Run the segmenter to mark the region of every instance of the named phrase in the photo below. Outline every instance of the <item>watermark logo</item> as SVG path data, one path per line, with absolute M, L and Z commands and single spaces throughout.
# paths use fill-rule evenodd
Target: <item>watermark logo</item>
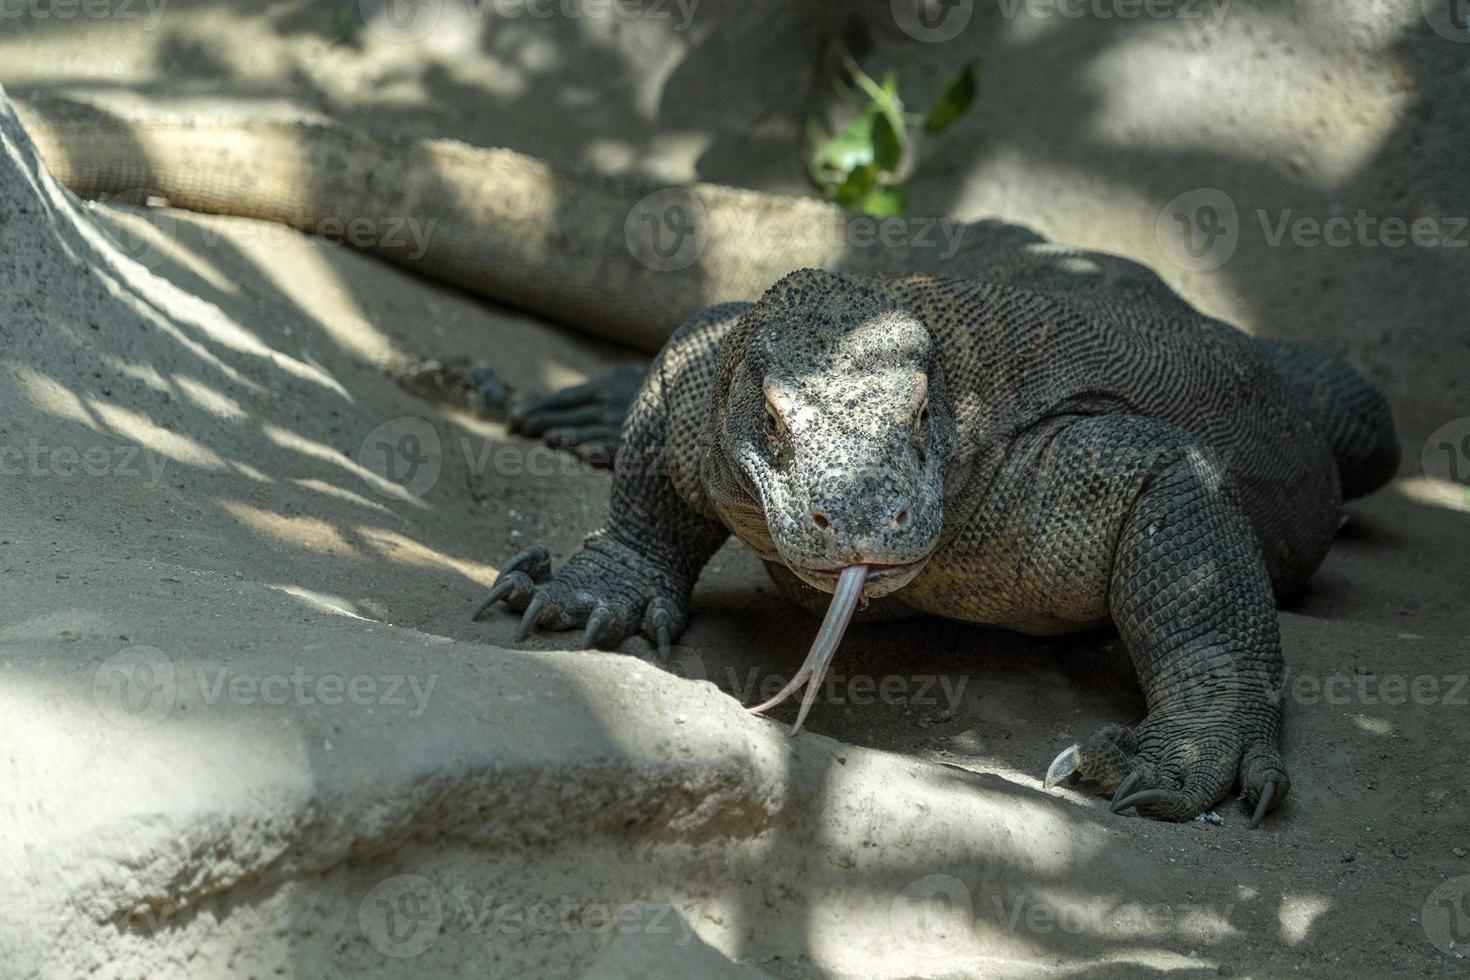
M 672 187 L 654 192 L 641 198 L 628 213 L 624 228 L 625 240 L 630 253 L 643 265 L 657 272 L 680 271 L 694 264 L 701 258 L 708 243 L 707 237 L 708 219 L 705 205 L 696 192 L 689 188 Z
M 1426 936 L 1436 949 L 1448 955 L 1462 957 L 1470 942 L 1470 875 L 1461 875 L 1443 882 L 1430 893 L 1421 911 L 1421 925 Z
M 1434 32 L 1440 36 L 1455 43 L 1470 43 L 1470 0 L 1421 0 L 1424 17 Z
M 891 902 L 888 922 L 893 941 L 909 954 L 937 956 L 953 949 L 956 941 L 972 935 L 976 919 L 973 896 L 968 886 L 960 879 L 951 875 L 933 874 L 921 878 L 907 885 Z
M 403 874 L 386 879 L 370 890 L 359 906 L 359 927 L 373 948 L 386 957 L 408 958 L 420 955 L 429 949 L 438 938 L 444 921 L 443 904 L 439 891 L 429 879 L 416 874 Z
M 415 416 L 400 416 L 382 423 L 366 435 L 359 447 L 356 459 L 361 466 L 414 498 L 421 498 L 436 485 L 441 474 L 443 462 L 443 447 L 436 429 L 426 419 Z M 378 490 L 388 495 L 382 486 Z
M 136 217 L 110 221 L 102 227 L 106 235 L 123 254 L 151 271 L 155 271 L 162 263 L 172 246 L 172 225 L 169 221 L 140 223 Z M 152 189 L 130 188 L 115 193 L 98 195 L 88 206 L 117 207 L 121 210 L 135 212 L 139 209 L 167 206 L 167 200 Z
M 704 658 L 696 649 L 680 644 L 671 644 L 667 659 L 660 659 L 657 663 L 660 668 L 683 679 L 693 681 L 711 681 L 711 676 Z
M 928 43 L 940 43 L 956 38 L 969 24 L 974 14 L 974 0 L 890 0 L 891 14 L 898 27 L 915 40 Z
M 1239 213 L 1234 201 L 1223 191 L 1216 188 L 1196 188 L 1173 198 L 1159 213 L 1155 228 L 1156 240 L 1167 259 L 1174 265 L 1193 271 L 1209 271 L 1221 267 L 1233 256 L 1240 239 Z
M 362 24 L 374 35 L 386 41 L 397 43 L 410 43 L 422 40 L 430 34 L 438 24 L 443 14 L 443 0 L 357 0 L 359 16 Z
M 175 664 L 161 649 L 138 644 L 119 651 L 108 658 L 94 671 L 93 694 L 97 709 L 107 721 L 123 729 L 140 730 L 157 725 L 171 714 L 178 694 L 178 678 Z
M 1422 471 L 1448 499 L 1470 505 L 1470 416 L 1453 419 L 1441 426 L 1426 440 L 1421 455 Z

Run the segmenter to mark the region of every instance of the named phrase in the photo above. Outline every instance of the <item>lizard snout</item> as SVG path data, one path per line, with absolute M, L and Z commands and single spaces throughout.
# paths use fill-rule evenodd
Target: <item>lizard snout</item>
M 839 509 L 829 505 L 819 504 L 810 508 L 809 515 L 812 523 L 818 531 L 842 533 L 843 528 L 835 525 L 832 513 Z M 894 502 L 888 509 L 892 512 L 886 525 L 890 530 L 899 531 L 909 524 L 912 518 L 913 510 L 911 501 L 907 498 L 902 498 Z

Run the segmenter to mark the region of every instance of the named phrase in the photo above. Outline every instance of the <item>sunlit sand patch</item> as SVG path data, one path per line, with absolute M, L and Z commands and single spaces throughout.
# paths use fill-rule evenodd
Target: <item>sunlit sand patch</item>
M 163 457 L 183 464 L 211 470 L 219 470 L 225 468 L 225 461 L 214 451 L 186 436 L 160 427 L 145 415 L 99 398 L 89 397 L 86 402 L 93 412 L 118 434 Z
M 359 525 L 353 530 L 382 555 L 402 564 L 422 568 L 441 568 L 454 571 L 473 581 L 488 587 L 498 575 L 498 568 L 492 565 L 453 557 L 431 548 L 421 542 L 389 530 L 368 525 Z
M 80 423 L 93 431 L 100 431 L 100 426 L 78 396 L 59 381 L 30 367 L 10 362 L 5 365 L 14 381 L 16 390 L 35 409 L 46 414 Z
M 107 354 L 102 357 L 103 363 L 119 375 L 139 382 L 156 392 L 172 392 L 172 387 L 153 365 L 129 360 L 119 356 Z
M 284 515 L 259 508 L 240 501 L 217 499 L 219 506 L 240 522 L 259 534 L 274 541 L 312 552 L 338 558 L 359 559 L 359 554 L 332 525 L 318 518 L 301 515 Z
M 1316 922 L 1320 917 L 1330 910 L 1332 903 L 1327 899 L 1315 896 L 1297 895 L 1285 893 L 1278 913 L 1280 940 L 1295 947 L 1307 938 Z
M 1382 736 L 1390 736 L 1394 734 L 1394 725 L 1386 719 L 1376 718 L 1360 714 L 1353 717 L 1354 723 L 1361 729 L 1372 734 Z
M 262 425 L 262 433 L 276 445 L 331 464 L 359 478 L 380 493 L 416 507 L 427 508 L 427 504 L 400 485 L 387 479 L 336 449 L 325 444 L 272 424 Z
M 307 490 L 319 493 L 402 520 L 400 516 L 380 502 L 372 500 L 354 492 L 319 479 L 311 478 L 298 478 L 288 481 Z
M 200 408 L 219 418 L 230 420 L 241 420 L 247 415 L 235 400 L 197 379 L 187 376 L 173 374 L 172 379 L 184 396 Z
M 1088 70 L 1089 90 L 1099 105 L 1087 127 L 1095 139 L 1134 154 L 1141 148 L 1218 153 L 1219 135 L 1200 121 L 1215 119 L 1220 127 L 1249 128 L 1258 144 L 1253 155 L 1266 167 L 1287 159 L 1300 168 L 1304 180 L 1324 189 L 1337 186 L 1362 170 L 1397 125 L 1409 94 L 1386 85 L 1379 99 L 1360 98 L 1349 101 L 1330 97 L 1338 67 L 1334 58 L 1312 48 L 1309 35 L 1295 49 L 1292 72 L 1286 80 L 1276 73 L 1240 72 L 1236 65 L 1252 63 L 1261 44 L 1254 32 L 1217 30 L 1208 49 L 1162 47 L 1151 31 L 1141 31 L 1105 50 Z M 1318 107 L 1333 138 L 1302 141 L 1300 104 L 1307 98 Z M 1223 95 L 1230 104 L 1250 106 L 1239 119 L 1222 120 L 1218 114 Z M 1254 215 L 1242 215 L 1255 233 Z M 1333 118 L 1338 113 L 1352 113 L 1350 119 Z
M 1402 496 L 1417 503 L 1470 513 L 1470 487 L 1434 477 L 1414 476 L 1403 478 L 1395 482 L 1394 487 Z
M 266 583 L 267 587 L 302 600 L 313 609 L 329 613 L 367 621 L 376 621 L 358 614 L 353 603 L 340 597 L 307 589 L 303 587 L 294 585 Z
M 254 481 L 264 483 L 275 483 L 274 479 L 258 469 L 250 465 L 237 460 L 229 460 L 230 467 L 241 474 Z

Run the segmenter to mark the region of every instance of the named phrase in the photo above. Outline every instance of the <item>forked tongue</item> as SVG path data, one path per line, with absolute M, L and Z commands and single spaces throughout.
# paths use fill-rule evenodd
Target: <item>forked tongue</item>
M 847 627 L 861 599 L 863 587 L 868 571 L 867 565 L 853 565 L 844 568 L 838 579 L 832 600 L 818 634 L 803 664 L 787 685 L 771 699 L 747 709 L 752 713 L 761 714 L 783 702 L 803 686 L 807 685 L 797 717 L 789 733 L 794 736 L 801 728 L 807 714 L 814 702 L 823 680 Z

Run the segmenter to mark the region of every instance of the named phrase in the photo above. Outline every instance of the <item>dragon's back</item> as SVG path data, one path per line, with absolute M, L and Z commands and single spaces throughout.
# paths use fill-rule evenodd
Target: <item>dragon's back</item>
M 942 362 L 960 422 L 962 443 L 970 453 L 1003 455 L 1003 447 L 1036 426 L 1067 416 L 1129 415 L 1161 420 L 1185 431 L 1220 460 L 1235 485 L 1276 580 L 1289 584 L 1305 578 L 1319 563 L 1339 523 L 1342 489 L 1331 446 L 1319 431 L 1297 385 L 1289 383 L 1262 344 L 1232 326 L 1199 313 L 1146 269 L 1105 280 L 1089 275 L 1077 286 L 1053 265 L 1044 276 L 1024 284 L 908 277 L 887 285 L 894 298 L 922 312 L 943 351 Z

